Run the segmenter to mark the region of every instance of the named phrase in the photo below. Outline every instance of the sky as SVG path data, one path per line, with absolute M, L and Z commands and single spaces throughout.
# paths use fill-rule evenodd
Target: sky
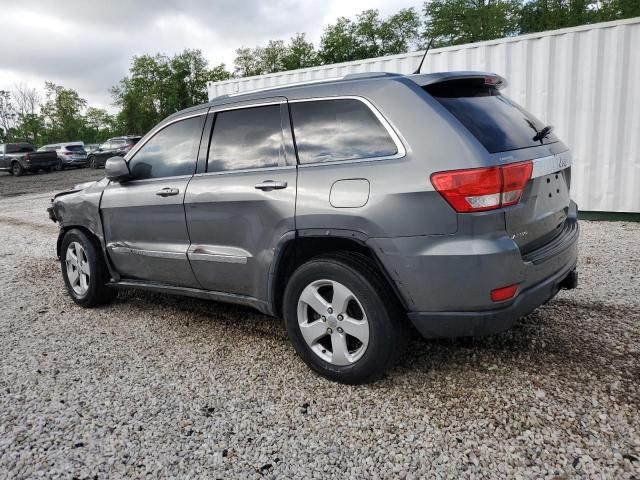
M 11 90 L 17 83 L 43 90 L 45 80 L 74 89 L 93 106 L 114 110 L 109 89 L 127 74 L 132 57 L 136 55 L 162 53 L 171 55 L 187 48 L 200 48 L 211 66 L 224 62 L 232 70 L 235 49 L 242 46 L 252 47 L 265 44 L 270 39 L 288 39 L 297 32 L 303 32 L 317 46 L 324 27 L 341 16 L 351 17 L 368 8 L 378 8 L 384 17 L 406 7 L 421 9 L 423 0 L 158 0 L 0 0 L 0 9 L 3 27 L 0 36 L 0 89 Z

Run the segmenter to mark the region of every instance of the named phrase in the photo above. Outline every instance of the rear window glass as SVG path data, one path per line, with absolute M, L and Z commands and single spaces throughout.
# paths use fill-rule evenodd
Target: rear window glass
M 6 152 L 7 154 L 12 153 L 25 153 L 34 152 L 34 150 L 32 146 L 27 144 L 10 144 L 6 145 Z
M 367 105 L 357 99 L 339 99 L 335 100 L 321 100 L 294 102 L 290 104 L 291 114 L 300 164 L 305 164 L 389 156 L 394 155 L 398 152 L 396 145 L 387 131 Z
M 141 138 L 142 137 L 137 137 L 135 138 L 130 138 L 126 140 L 128 144 L 135 145 Z
M 484 84 L 484 79 L 465 80 L 467 79 L 444 82 L 428 86 L 424 89 L 429 93 L 464 125 L 490 153 L 500 152 L 531 147 L 557 142 L 558 138 L 552 133 L 548 134 L 540 140 L 536 137 L 546 125 L 532 115 L 517 104 L 500 93 L 499 89 Z
M 71 151 L 84 151 L 84 146 L 80 145 L 68 145 L 67 147 L 66 145 L 66 150 Z

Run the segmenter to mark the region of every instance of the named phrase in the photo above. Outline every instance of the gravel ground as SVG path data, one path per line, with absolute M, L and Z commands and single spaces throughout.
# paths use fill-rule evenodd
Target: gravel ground
M 510 332 L 486 338 L 448 341 L 414 341 L 403 363 L 374 385 L 356 387 L 333 384 L 311 373 L 295 355 L 281 322 L 246 309 L 202 301 L 133 291 L 121 294 L 112 305 L 94 310 L 80 309 L 67 297 L 53 250 L 57 227 L 46 218 L 45 208 L 51 193 L 0 197 L 0 359 L 0 476 L 7 478 L 61 477 L 68 478 L 164 477 L 237 478 L 569 478 L 640 478 L 640 224 L 582 222 L 579 289 L 560 293 L 550 304 L 535 311 Z
M 0 172 L 0 199 L 10 197 L 32 193 L 48 192 L 65 190 L 73 185 L 87 181 L 100 179 L 104 177 L 104 169 L 98 169 L 98 170 L 86 168 L 78 169 L 72 168 L 59 172 L 45 173 L 41 171 L 35 174 L 27 173 L 20 177 L 15 177 L 5 172 Z

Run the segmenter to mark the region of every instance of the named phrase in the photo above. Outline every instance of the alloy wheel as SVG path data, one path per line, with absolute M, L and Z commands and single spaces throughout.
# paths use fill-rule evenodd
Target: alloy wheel
M 352 364 L 359 360 L 365 352 L 369 343 L 369 325 L 367 316 L 360 302 L 352 291 L 344 285 L 336 281 L 325 279 L 311 282 L 301 293 L 298 301 L 297 314 L 299 327 L 305 341 L 314 353 L 326 362 L 339 366 L 344 366 Z
M 86 294 L 89 288 L 90 270 L 88 258 L 84 247 L 78 242 L 71 242 L 67 248 L 66 255 L 66 262 L 67 276 L 70 284 L 73 290 L 77 295 L 82 296 Z

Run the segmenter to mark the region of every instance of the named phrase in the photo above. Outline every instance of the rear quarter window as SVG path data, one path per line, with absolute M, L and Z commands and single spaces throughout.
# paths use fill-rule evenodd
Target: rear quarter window
M 309 164 L 345 160 L 350 160 L 391 156 L 398 153 L 398 148 L 389 133 L 369 107 L 358 99 L 332 99 L 291 102 L 290 109 L 300 164 Z
M 430 94 L 467 128 L 472 135 L 491 153 L 527 148 L 557 142 L 558 138 L 552 133 L 540 140 L 533 139 L 546 125 L 516 103 L 500 93 L 498 89 L 491 85 L 486 85 L 483 78 L 448 81 L 427 86 L 425 90 Z

